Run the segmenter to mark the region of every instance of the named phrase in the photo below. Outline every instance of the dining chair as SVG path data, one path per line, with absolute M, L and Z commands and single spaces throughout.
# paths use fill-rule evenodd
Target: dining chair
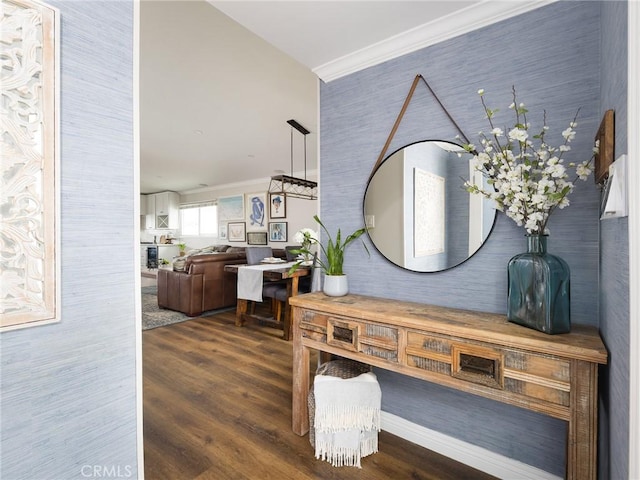
M 246 247 L 245 251 L 246 259 L 248 265 L 256 265 L 260 263 L 264 258 L 269 258 L 273 256 L 273 252 L 272 247 L 268 246 L 260 246 L 258 247 Z
M 274 308 L 274 319 L 280 323 L 282 320 L 282 313 L 287 306 L 287 288 L 286 284 L 275 283 L 267 285 L 263 288 L 263 297 L 271 298 L 275 301 Z M 298 289 L 298 293 L 309 293 L 317 289 L 320 271 L 317 267 L 317 254 L 315 252 L 309 275 L 299 278 Z M 286 326 L 284 331 L 287 331 Z
M 286 259 L 288 262 L 295 261 L 298 256 L 298 254 L 293 252 L 301 248 L 301 246 L 295 245 L 286 245 L 285 248 Z
M 268 246 L 261 246 L 257 247 L 246 247 L 245 252 L 246 260 L 248 265 L 259 265 L 263 259 L 273 257 L 273 252 L 272 247 Z M 286 287 L 286 283 L 273 281 L 268 283 L 263 286 L 263 298 L 271 298 L 271 310 L 275 317 L 275 313 L 278 307 L 275 300 L 272 296 L 265 294 L 265 292 L 269 292 L 272 287 L 276 285 L 282 285 Z M 249 304 L 249 311 L 251 314 L 255 314 L 256 303 L 252 301 Z

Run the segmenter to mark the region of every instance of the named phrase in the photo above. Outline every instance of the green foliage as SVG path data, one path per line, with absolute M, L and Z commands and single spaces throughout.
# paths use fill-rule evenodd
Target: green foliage
M 327 275 L 344 275 L 343 270 L 344 254 L 346 247 L 361 236 L 366 232 L 366 228 L 359 229 L 344 238 L 344 241 L 340 228 L 337 232 L 334 240 L 329 232 L 316 214 L 314 219 L 324 231 L 328 239 L 326 246 L 319 242 L 314 242 L 319 244 L 323 254 L 318 256 L 317 261 L 318 265 L 324 270 Z M 297 253 L 312 255 L 314 254 L 305 247 L 295 251 Z M 291 267 L 291 271 L 295 271 L 300 266 L 302 262 L 298 262 Z M 362 242 L 362 243 L 368 255 L 369 253 L 366 243 Z

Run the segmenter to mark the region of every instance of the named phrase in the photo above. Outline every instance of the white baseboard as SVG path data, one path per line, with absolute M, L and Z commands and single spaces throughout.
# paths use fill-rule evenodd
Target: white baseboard
M 505 480 L 562 480 L 561 478 L 550 473 L 496 453 L 413 423 L 387 412 L 382 412 L 381 419 L 383 430 L 418 445 L 489 474 Z

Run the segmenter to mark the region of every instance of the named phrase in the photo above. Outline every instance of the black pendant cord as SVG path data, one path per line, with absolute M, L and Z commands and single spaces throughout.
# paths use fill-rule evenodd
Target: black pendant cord
M 396 132 L 412 98 L 419 81 L 422 80 L 425 85 L 436 100 L 439 105 L 456 128 L 466 143 L 469 144 L 469 140 L 435 93 L 426 80 L 421 74 L 417 74 L 414 79 L 408 94 L 405 100 L 398 116 L 393 126 L 385 144 L 370 174 L 370 180 L 373 175 L 384 159 L 389 146 Z
M 291 162 L 290 169 L 290 174 L 293 178 L 293 153 L 294 145 L 293 132 L 293 128 L 291 128 L 290 131 L 290 164 Z
M 293 168 L 294 157 L 293 153 L 294 149 L 294 128 L 298 131 L 303 135 L 304 147 L 304 179 L 307 180 L 307 136 L 310 132 L 304 127 L 294 120 L 290 120 L 286 122 L 291 125 L 290 132 L 290 150 L 291 176 L 293 177 Z
M 304 140 L 304 178 L 306 181 L 307 177 L 307 139 L 306 135 L 303 136 Z

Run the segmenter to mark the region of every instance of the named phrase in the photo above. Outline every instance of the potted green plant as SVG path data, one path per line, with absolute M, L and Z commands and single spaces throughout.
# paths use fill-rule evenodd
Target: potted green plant
M 180 256 L 184 256 L 185 254 L 186 244 L 184 243 L 178 243 L 177 245 L 179 248 L 179 254 Z
M 327 236 L 327 241 L 325 246 L 312 236 L 310 236 L 300 249 L 294 252 L 301 254 L 304 259 L 314 254 L 310 250 L 312 244 L 317 243 L 320 247 L 322 254 L 317 256 L 316 261 L 317 266 L 323 270 L 325 274 L 323 289 L 324 293 L 331 296 L 342 296 L 348 294 L 348 285 L 347 278 L 343 270 L 344 255 L 346 247 L 366 232 L 366 228 L 361 228 L 357 230 L 343 239 L 340 228 L 338 229 L 334 240 L 329 232 L 317 215 L 313 218 L 320 226 Z M 299 268 L 305 262 L 299 261 L 290 268 L 292 272 Z M 362 243 L 368 255 L 369 253 L 366 243 L 362 242 Z

